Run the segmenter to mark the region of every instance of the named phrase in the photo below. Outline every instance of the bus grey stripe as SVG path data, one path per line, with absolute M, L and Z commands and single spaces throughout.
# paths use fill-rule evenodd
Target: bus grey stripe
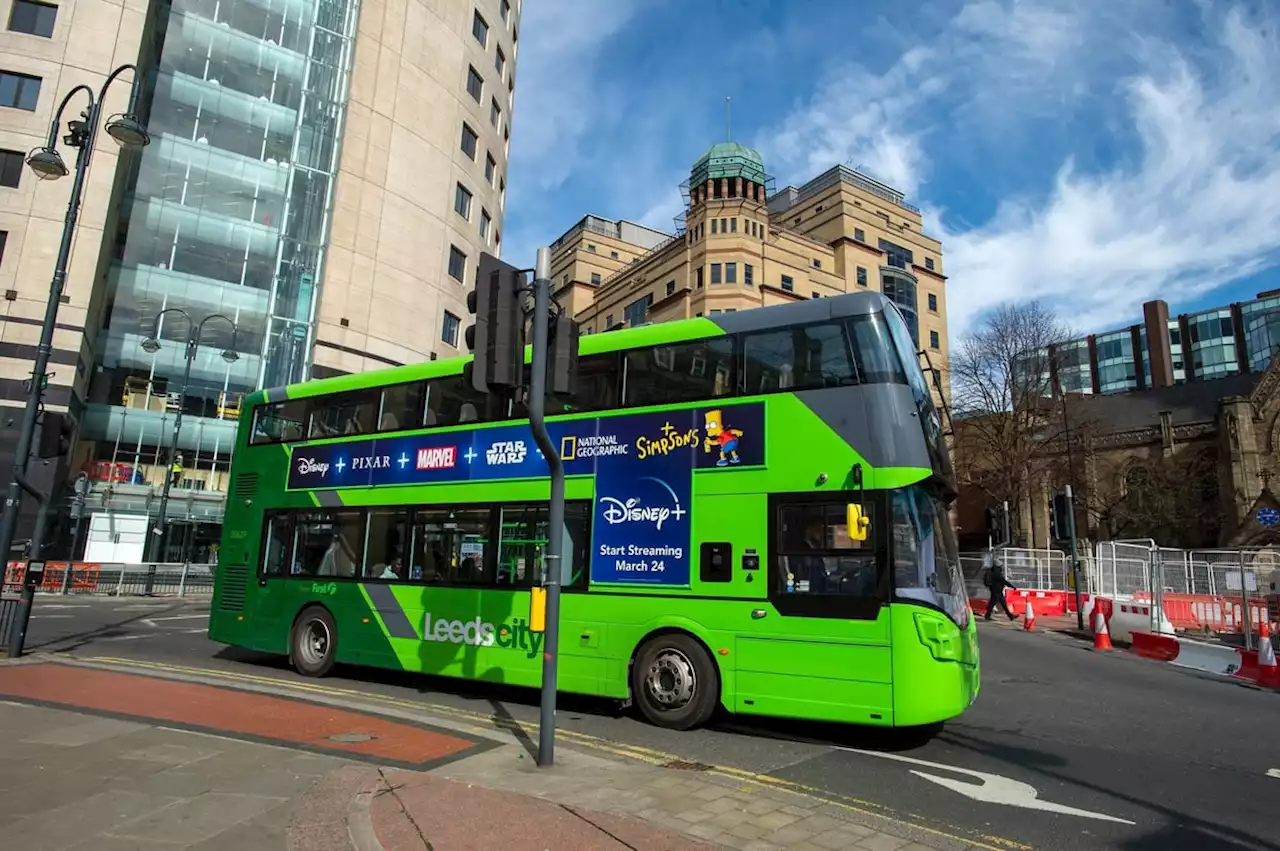
M 389 586 L 380 584 L 367 584 L 363 586 L 373 603 L 376 610 L 392 637 L 416 640 L 420 637 L 396 599 L 392 590 Z
M 344 505 L 341 495 L 335 491 L 318 491 L 314 493 L 321 506 L 328 507 L 338 507 Z
M 932 467 L 923 431 L 910 390 L 906 385 L 888 384 L 869 384 L 850 388 L 830 388 L 795 392 L 795 396 L 830 428 L 850 445 L 873 467 Z

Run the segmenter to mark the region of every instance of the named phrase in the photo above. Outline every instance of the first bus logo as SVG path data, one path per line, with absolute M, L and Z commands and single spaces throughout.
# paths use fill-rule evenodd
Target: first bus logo
M 423 470 L 452 469 L 456 466 L 457 446 L 448 446 L 446 447 L 425 447 L 417 450 L 416 469 Z

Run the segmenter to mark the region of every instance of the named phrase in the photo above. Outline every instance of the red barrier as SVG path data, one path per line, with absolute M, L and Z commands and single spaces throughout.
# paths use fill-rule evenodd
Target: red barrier
M 91 563 L 47 562 L 39 590 L 47 592 L 61 591 L 64 575 L 69 568 L 71 576 L 68 586 L 69 590 L 81 592 L 97 590 L 101 564 Z M 3 583 L 5 589 L 16 591 L 20 589 L 24 581 L 27 562 L 9 562 L 6 567 Z
M 1240 655 L 1240 667 L 1232 676 L 1244 680 L 1257 683 L 1260 677 L 1261 672 L 1258 663 L 1258 655 L 1256 650 L 1246 650 L 1240 649 L 1237 651 Z
M 1171 637 L 1136 631 L 1131 634 L 1131 650 L 1141 657 L 1155 660 L 1169 662 L 1177 658 L 1180 647 L 1178 641 Z
M 1025 601 L 1030 599 L 1037 615 L 1062 615 L 1067 613 L 1067 604 L 1066 597 L 1069 592 L 1059 591 L 1045 591 L 1028 589 L 1010 592 L 1013 596 L 1005 598 L 1012 604 L 1016 601 L 1018 605 L 1018 609 L 1025 610 Z

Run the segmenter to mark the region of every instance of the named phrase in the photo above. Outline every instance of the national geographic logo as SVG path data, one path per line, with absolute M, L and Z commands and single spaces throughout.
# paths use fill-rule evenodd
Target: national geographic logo
M 561 459 L 565 461 L 606 456 L 628 455 L 630 450 L 630 443 L 620 442 L 615 434 L 593 436 L 567 436 L 561 439 Z

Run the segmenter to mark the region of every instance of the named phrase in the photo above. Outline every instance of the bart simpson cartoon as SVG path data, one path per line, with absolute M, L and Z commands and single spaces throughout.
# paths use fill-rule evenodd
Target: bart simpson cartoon
M 724 427 L 722 414 L 721 410 L 713 410 L 705 413 L 705 426 L 706 436 L 704 440 L 704 452 L 710 452 L 713 446 L 719 444 L 719 458 L 715 466 L 723 467 L 729 464 L 739 464 L 740 460 L 737 451 L 738 442 L 744 433 L 740 430 Z

